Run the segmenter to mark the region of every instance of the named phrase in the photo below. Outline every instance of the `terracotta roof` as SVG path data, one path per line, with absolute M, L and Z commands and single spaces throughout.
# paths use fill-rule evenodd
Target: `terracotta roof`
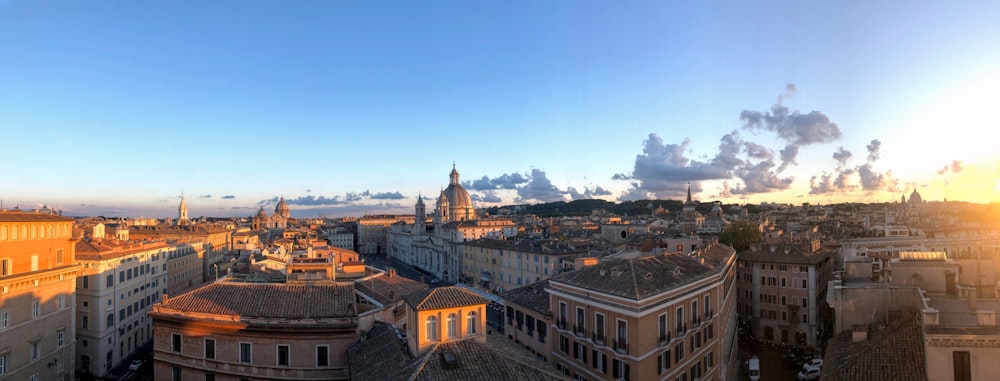
M 640 300 L 690 283 L 697 280 L 717 274 L 735 252 L 730 246 L 715 244 L 695 252 L 700 255 L 670 254 L 649 255 L 644 257 L 624 259 L 614 259 L 600 262 L 596 265 L 586 267 L 558 275 L 549 280 L 635 300 Z
M 486 299 L 474 293 L 458 287 L 450 286 L 424 290 L 409 294 L 404 296 L 404 300 L 411 306 L 418 310 L 431 310 L 484 304 L 488 303 Z
M 419 358 L 412 358 L 395 333 L 392 327 L 381 323 L 376 323 L 375 327 L 363 336 L 362 340 L 348 349 L 348 354 L 352 380 L 381 380 L 385 381 L 408 380 L 463 381 L 468 380 L 515 381 L 568 380 L 548 364 L 532 356 L 522 348 L 515 346 L 501 335 L 488 335 L 486 344 L 470 339 L 443 343 L 435 346 Z M 457 360 L 457 365 L 453 367 L 446 366 L 442 359 L 442 353 L 451 353 Z
M 374 276 L 367 279 L 355 281 L 355 289 L 363 294 L 373 298 L 384 305 L 393 303 L 400 300 L 406 295 L 428 289 L 426 284 L 397 275 L 391 276 L 390 275 Z
M 0 222 L 64 222 L 73 221 L 73 218 L 64 217 L 57 215 L 31 212 L 3 211 L 0 214 Z
M 488 337 L 489 344 L 485 344 L 472 340 L 453 341 L 439 344 L 417 361 L 417 366 L 410 368 L 413 372 L 407 372 L 410 380 L 446 381 L 458 381 L 487 379 L 493 381 L 525 381 L 568 380 L 568 377 L 562 376 L 547 364 L 536 358 L 532 357 L 522 348 L 513 348 L 498 341 L 509 342 L 499 335 L 492 335 Z M 444 353 L 449 353 L 457 359 L 455 367 L 447 366 L 443 358 Z
M 740 259 L 756 262 L 764 262 L 790 264 L 813 265 L 821 263 L 825 259 L 829 258 L 833 250 L 825 247 L 816 252 L 812 252 L 806 251 L 796 245 L 776 245 L 776 246 L 767 246 L 755 251 L 751 250 L 744 251 L 739 253 Z
M 870 327 L 868 333 L 868 340 L 853 343 L 851 331 L 842 332 L 828 342 L 824 364 L 820 380 L 828 380 L 917 381 L 928 380 L 923 332 L 916 316 L 918 312 L 913 311 L 905 313 L 891 312 L 897 318 L 884 328 Z
M 548 285 L 548 280 L 544 280 L 538 282 L 504 292 L 502 296 L 504 300 L 514 303 L 537 312 L 546 316 L 552 316 L 549 300 L 549 294 L 545 289 Z
M 351 380 L 383 380 L 406 379 L 398 373 L 410 364 L 412 359 L 408 352 L 407 348 L 403 346 L 393 327 L 385 323 L 376 321 L 374 327 L 367 332 L 362 334 L 361 340 L 347 349 Z
M 322 284 L 259 284 L 222 282 L 208 285 L 179 296 L 171 298 L 165 303 L 156 307 L 161 312 L 175 311 L 180 312 L 226 315 L 236 315 L 246 318 L 309 319 L 356 316 L 353 284 L 344 285 Z

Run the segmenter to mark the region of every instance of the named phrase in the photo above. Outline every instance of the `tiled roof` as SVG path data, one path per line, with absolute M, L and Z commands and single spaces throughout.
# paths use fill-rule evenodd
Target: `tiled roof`
M 744 251 L 739 253 L 740 259 L 756 262 L 762 262 L 792 264 L 811 265 L 819 264 L 831 255 L 832 250 L 825 247 L 816 252 L 812 252 L 806 251 L 796 245 L 779 245 L 775 246 L 765 247 L 755 251 L 751 250 Z
M 548 280 L 544 280 L 538 282 L 504 292 L 502 296 L 504 300 L 514 303 L 544 315 L 548 316 L 552 316 L 549 300 L 549 294 L 545 289 L 548 285 Z
M 11 211 L 0 212 L 0 222 L 64 222 L 73 221 L 73 218 L 64 217 L 57 215 L 43 213 Z
M 490 335 L 487 345 L 473 340 L 447 342 L 436 346 L 416 362 L 417 366 L 408 374 L 410 380 L 447 381 L 481 380 L 486 379 L 493 381 L 526 381 L 569 380 L 547 364 L 536 358 L 529 356 L 525 349 L 504 345 L 510 342 L 498 335 Z M 453 367 L 447 366 L 442 358 L 444 353 L 451 353 L 457 360 L 457 365 Z
M 681 254 L 660 254 L 637 258 L 606 260 L 597 264 L 558 275 L 549 282 L 557 282 L 631 299 L 640 300 L 718 273 L 735 251 L 727 245 L 716 244 L 697 251 L 700 255 L 692 256 Z
M 406 379 L 399 375 L 400 371 L 411 363 L 412 359 L 407 350 L 400 341 L 391 325 L 376 321 L 374 327 L 362 335 L 361 340 L 347 349 L 347 353 L 349 362 L 350 376 L 352 380 L 387 380 Z
M 821 374 L 821 380 L 923 381 L 928 380 L 927 373 L 923 333 L 919 322 L 916 317 L 916 311 L 905 313 L 891 313 L 899 317 L 883 329 L 869 328 L 868 340 L 853 343 L 851 331 L 838 334 L 828 342 L 824 365 Z
M 474 293 L 458 287 L 450 286 L 424 290 L 409 294 L 404 296 L 404 300 L 411 306 L 418 310 L 431 310 L 484 304 L 488 303 L 486 299 Z
M 353 284 L 342 285 L 326 284 L 261 284 L 220 282 L 211 284 L 173 298 L 169 298 L 166 303 L 156 306 L 161 312 L 174 311 L 178 312 L 226 315 L 236 315 L 246 318 L 297 319 L 314 319 L 356 316 Z
M 393 303 L 402 299 L 404 295 L 411 294 L 429 288 L 426 284 L 397 275 L 393 276 L 386 275 L 374 276 L 364 280 L 356 280 L 355 285 L 356 289 L 363 294 L 373 298 L 384 305 Z

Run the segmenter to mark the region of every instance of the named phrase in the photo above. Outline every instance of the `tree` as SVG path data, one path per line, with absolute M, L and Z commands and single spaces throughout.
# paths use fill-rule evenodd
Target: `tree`
M 719 242 L 731 246 L 737 251 L 743 251 L 749 249 L 752 244 L 759 243 L 762 237 L 762 233 L 759 229 L 758 225 L 748 221 L 737 221 L 727 226 L 719 235 Z

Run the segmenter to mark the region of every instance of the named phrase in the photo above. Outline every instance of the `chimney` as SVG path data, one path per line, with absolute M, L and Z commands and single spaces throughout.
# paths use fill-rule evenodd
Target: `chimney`
M 852 342 L 858 342 L 867 341 L 868 337 L 868 325 L 864 324 L 853 324 L 852 327 Z
M 161 295 L 161 302 L 164 304 L 166 304 L 168 300 L 168 295 L 169 294 L 165 293 Z

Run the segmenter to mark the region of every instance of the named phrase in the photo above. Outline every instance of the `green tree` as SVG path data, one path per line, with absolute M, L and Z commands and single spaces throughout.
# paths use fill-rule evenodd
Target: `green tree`
M 719 242 L 731 246 L 738 251 L 743 251 L 749 249 L 751 244 L 757 243 L 761 242 L 762 234 L 757 224 L 747 221 L 737 221 L 727 226 L 719 235 Z

